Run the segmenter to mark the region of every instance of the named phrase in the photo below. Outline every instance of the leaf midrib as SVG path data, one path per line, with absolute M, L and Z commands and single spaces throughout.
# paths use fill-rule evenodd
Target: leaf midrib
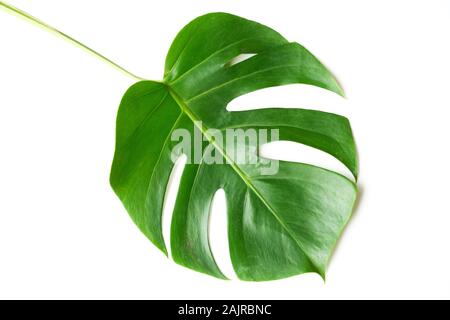
M 205 126 L 199 117 L 191 110 L 180 96 L 171 88 L 169 84 L 164 84 L 174 100 L 179 106 L 183 113 L 184 112 L 207 139 L 221 154 L 227 161 L 227 162 L 241 178 L 250 190 L 252 190 L 255 194 L 266 207 L 285 230 L 287 233 L 295 242 L 309 260 L 319 274 L 324 278 L 324 275 L 321 269 L 307 253 L 302 244 L 296 238 L 291 231 L 278 215 L 273 207 L 268 202 L 265 198 L 256 188 L 253 184 L 250 179 L 219 145 L 215 142 L 214 138 L 207 133 L 209 128 Z M 200 127 L 198 124 L 199 123 L 203 124 Z

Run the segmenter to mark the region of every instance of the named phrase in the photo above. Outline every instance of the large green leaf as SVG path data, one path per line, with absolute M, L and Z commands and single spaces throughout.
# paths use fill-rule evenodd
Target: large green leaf
M 163 82 L 141 81 L 132 86 L 123 97 L 118 114 L 116 151 L 111 176 L 111 184 L 136 224 L 157 247 L 167 254 L 161 223 L 164 199 L 169 178 L 174 165 L 171 156 L 175 143 L 170 139 L 174 130 L 183 128 L 194 134 L 194 121 L 212 149 L 226 160 L 230 160 L 227 150 L 208 133 L 210 128 L 221 130 L 229 128 L 279 129 L 280 139 L 298 142 L 324 151 L 341 161 L 357 177 L 357 163 L 354 140 L 348 120 L 338 115 L 310 110 L 277 108 L 238 112 L 226 111 L 227 104 L 235 98 L 262 88 L 298 83 L 320 87 L 342 95 L 342 90 L 332 74 L 309 52 L 299 44 L 289 42 L 273 30 L 263 25 L 225 13 L 212 13 L 195 19 L 178 34 L 169 51 L 165 66 L 165 76 Z M 217 189 L 225 189 L 227 200 L 229 245 L 232 262 L 237 275 L 244 280 L 273 280 L 307 272 L 315 272 L 324 277 L 326 268 L 334 247 L 351 215 L 357 192 L 355 183 L 337 173 L 306 164 L 280 161 L 279 170 L 275 175 L 261 175 L 261 163 L 244 165 L 231 161 L 224 164 L 209 164 L 202 158 L 200 162 L 187 164 L 183 173 L 173 215 L 171 230 L 171 252 L 176 262 L 189 268 L 221 278 L 225 278 L 215 262 L 209 243 L 208 227 L 211 204 Z M 243 53 L 256 54 L 250 58 L 234 65 L 228 62 Z

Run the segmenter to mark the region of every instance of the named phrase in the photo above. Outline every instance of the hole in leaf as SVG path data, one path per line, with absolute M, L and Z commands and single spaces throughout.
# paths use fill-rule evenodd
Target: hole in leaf
M 219 268 L 228 279 L 238 279 L 233 268 L 231 261 L 229 249 L 228 234 L 227 207 L 226 202 L 226 196 L 223 189 L 219 189 L 215 194 L 212 202 L 209 220 L 209 242 L 215 260 Z
M 263 145 L 260 149 L 259 155 L 267 159 L 281 160 L 309 164 L 336 172 L 341 174 L 353 181 L 354 181 L 354 177 L 348 168 L 338 160 L 326 152 L 296 142 L 288 141 L 275 141 Z
M 346 107 L 347 100 L 332 92 L 313 86 L 302 84 L 291 84 L 282 86 L 266 88 L 255 91 L 238 97 L 230 102 L 227 107 L 227 111 L 240 111 L 267 108 L 297 108 L 310 109 L 339 114 L 347 116 L 350 109 Z
M 175 163 L 169 178 L 169 181 L 166 188 L 162 217 L 162 229 L 163 235 L 168 253 L 171 257 L 170 238 L 170 234 L 171 222 L 175 205 L 176 200 L 183 171 L 187 161 L 187 157 L 183 153 L 178 159 Z
M 225 65 L 226 68 L 233 66 L 251 58 L 257 54 L 253 53 L 245 53 L 237 56 L 232 59 L 227 63 Z

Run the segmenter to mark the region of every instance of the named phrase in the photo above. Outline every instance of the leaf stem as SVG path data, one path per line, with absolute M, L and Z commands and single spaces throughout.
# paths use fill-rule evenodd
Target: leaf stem
M 85 45 L 79 41 L 50 25 L 46 23 L 26 12 L 18 8 L 4 2 L 0 0 L 0 8 L 4 8 L 8 12 L 35 24 L 45 30 L 58 36 L 80 48 L 102 61 L 108 64 L 125 75 L 135 80 L 140 81 L 145 79 L 132 73 L 103 55 L 96 51 Z

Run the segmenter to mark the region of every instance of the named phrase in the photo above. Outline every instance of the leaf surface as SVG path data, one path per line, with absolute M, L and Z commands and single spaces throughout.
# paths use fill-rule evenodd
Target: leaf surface
M 272 280 L 313 271 L 324 277 L 326 268 L 334 247 L 351 215 L 357 193 L 355 183 L 337 173 L 307 164 L 279 161 L 279 171 L 273 175 L 261 175 L 261 162 L 254 164 L 238 164 L 208 129 L 216 129 L 223 133 L 227 129 L 279 129 L 280 139 L 302 143 L 328 153 L 342 162 L 356 177 L 358 172 L 355 144 L 349 122 L 343 116 L 311 110 L 274 108 L 239 112 L 226 111 L 227 103 L 240 96 L 263 88 L 298 83 L 316 86 L 343 95 L 343 91 L 334 77 L 312 54 L 299 44 L 289 42 L 272 29 L 258 23 L 225 13 L 213 13 L 199 17 L 183 28 L 174 41 L 167 55 L 163 82 L 142 81 L 135 84 L 125 93 L 120 106 L 117 121 L 116 151 L 111 174 L 111 184 L 137 226 L 161 250 L 167 254 L 166 244 L 162 232 L 162 214 L 167 186 L 174 165 L 171 155 L 177 142 L 171 141 L 174 130 L 182 129 L 194 136 L 197 130 L 203 137 L 204 145 L 222 158 L 224 163 L 209 163 L 204 156 L 197 162 L 187 164 L 184 169 L 173 214 L 170 240 L 173 259 L 181 265 L 220 278 L 225 278 L 215 261 L 209 243 L 209 219 L 213 197 L 219 188 L 225 190 L 227 201 L 229 246 L 233 266 L 239 278 L 253 281 Z M 255 54 L 251 58 L 230 66 L 232 59 L 244 53 Z

